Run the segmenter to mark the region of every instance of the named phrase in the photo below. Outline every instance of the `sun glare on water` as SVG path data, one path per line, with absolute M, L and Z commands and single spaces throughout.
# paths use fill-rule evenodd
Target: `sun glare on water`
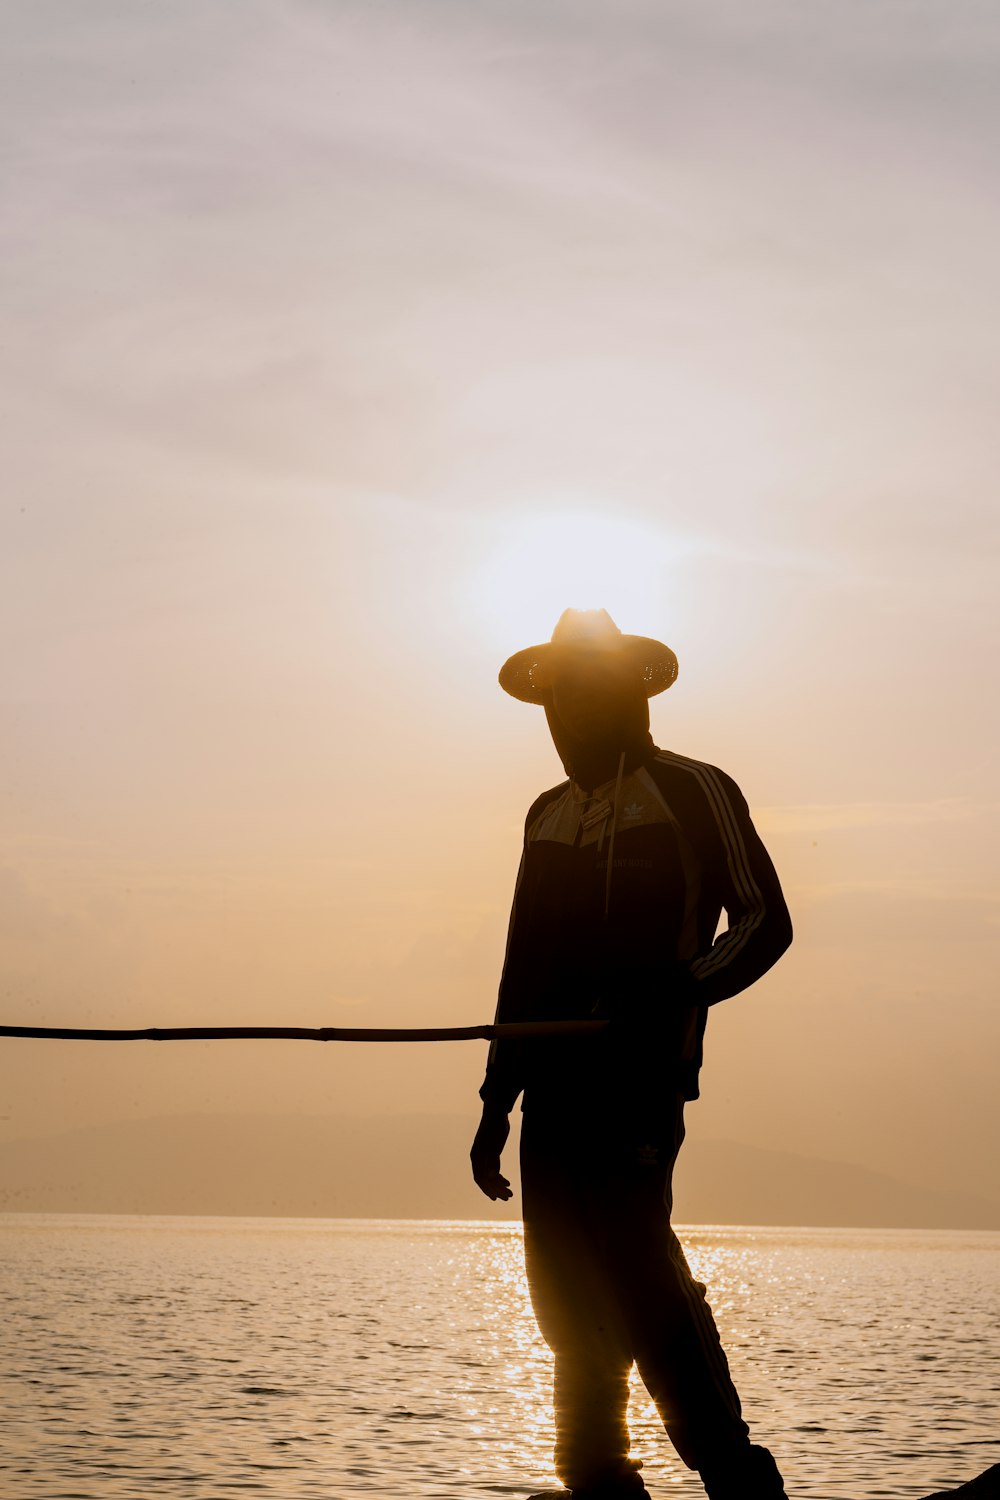
M 677 563 L 689 547 L 653 525 L 589 511 L 563 511 L 518 516 L 494 524 L 488 551 L 471 578 L 471 611 L 494 647 L 507 652 L 547 640 L 564 608 L 605 608 L 625 633 L 658 635 L 670 621 L 674 606 L 672 581 Z

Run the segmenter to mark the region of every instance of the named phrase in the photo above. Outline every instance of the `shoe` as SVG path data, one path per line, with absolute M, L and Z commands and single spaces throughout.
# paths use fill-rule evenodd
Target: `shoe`
M 772 1454 L 765 1447 L 748 1444 L 727 1455 L 723 1461 L 709 1465 L 699 1470 L 709 1500 L 786 1500 L 782 1477 Z
M 573 1500 L 642 1500 L 642 1497 L 649 1497 L 649 1493 L 642 1481 L 637 1479 L 609 1485 L 573 1489 L 569 1493 Z
M 1000 1464 L 991 1467 L 975 1478 L 951 1490 L 936 1493 L 927 1500 L 1000 1500 Z
M 552 1490 L 537 1493 L 528 1497 L 528 1500 L 641 1500 L 645 1496 L 648 1500 L 649 1492 L 639 1479 L 638 1481 L 627 1481 L 623 1484 L 605 1485 L 594 1487 Z

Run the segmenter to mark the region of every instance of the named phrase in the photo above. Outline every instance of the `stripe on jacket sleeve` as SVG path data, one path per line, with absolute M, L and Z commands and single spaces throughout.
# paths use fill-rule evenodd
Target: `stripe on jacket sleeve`
M 712 812 L 721 837 L 733 886 L 745 909 L 735 924 L 731 925 L 706 954 L 692 963 L 691 972 L 696 979 L 703 979 L 728 966 L 747 944 L 767 913 L 764 898 L 756 881 L 737 818 L 717 772 L 706 764 L 662 750 L 657 758 L 691 773 L 703 792 Z
M 523 882 L 526 860 L 526 849 L 523 850 L 514 888 L 503 963 L 498 991 L 498 997 L 494 1020 L 499 1023 L 505 1019 L 502 1013 L 504 1000 L 504 985 L 509 961 L 516 918 L 518 897 Z M 495 1064 L 502 1039 L 495 1038 L 491 1040 L 487 1058 L 487 1067 Z

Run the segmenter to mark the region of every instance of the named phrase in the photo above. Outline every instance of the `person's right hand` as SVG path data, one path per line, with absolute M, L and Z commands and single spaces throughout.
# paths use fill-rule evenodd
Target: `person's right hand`
M 508 1138 L 510 1127 L 507 1113 L 484 1104 L 482 1116 L 470 1153 L 473 1175 L 478 1187 L 491 1200 L 510 1200 L 512 1193 L 509 1181 L 500 1173 L 500 1161 L 502 1152 Z

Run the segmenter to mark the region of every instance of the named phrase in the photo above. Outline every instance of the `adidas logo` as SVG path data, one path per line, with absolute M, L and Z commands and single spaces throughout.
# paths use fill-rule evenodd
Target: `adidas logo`
M 641 816 L 643 810 L 642 805 L 636 802 L 632 802 L 624 807 L 623 812 L 623 818 L 633 820 Z

